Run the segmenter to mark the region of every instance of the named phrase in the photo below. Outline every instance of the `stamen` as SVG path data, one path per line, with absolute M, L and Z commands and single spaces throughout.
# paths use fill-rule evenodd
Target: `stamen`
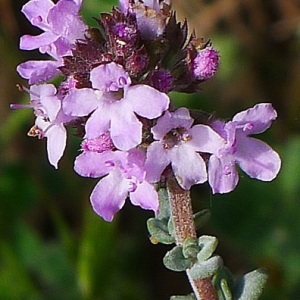
M 27 134 L 28 136 L 33 137 L 39 137 L 37 138 L 42 139 L 44 136 L 44 132 L 36 125 L 34 125 L 29 131 Z
M 248 130 L 252 130 L 254 126 L 252 123 L 248 122 L 249 123 L 238 125 L 235 127 L 238 129 L 242 129 L 244 132 Z
M 169 148 L 177 147 L 180 143 L 184 143 L 192 139 L 191 135 L 189 134 L 185 128 L 181 127 L 179 128 L 175 128 L 171 130 L 164 136 L 163 140 L 165 149 L 171 149 Z
M 14 109 L 27 108 L 33 108 L 36 106 L 32 104 L 10 104 L 10 108 L 14 110 Z

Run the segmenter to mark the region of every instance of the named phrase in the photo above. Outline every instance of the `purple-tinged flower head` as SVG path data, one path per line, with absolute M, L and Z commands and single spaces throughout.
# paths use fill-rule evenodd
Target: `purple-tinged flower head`
M 98 178 L 103 177 L 96 185 L 90 197 L 91 203 L 95 212 L 101 216 L 105 221 L 112 221 L 114 214 L 122 208 L 128 195 L 132 204 L 137 205 L 144 209 L 150 209 L 157 213 L 158 211 L 158 196 L 153 186 L 145 180 L 145 172 L 144 168 L 145 154 L 141 149 L 133 149 L 127 152 L 115 151 L 108 150 L 104 151 L 99 151 L 99 145 L 95 147 L 98 142 L 94 139 L 93 141 L 87 140 L 83 144 L 85 148 L 83 153 L 76 158 L 74 168 L 76 172 L 82 176 Z M 102 138 L 100 138 L 100 149 L 102 146 Z
M 173 82 L 174 78 L 170 71 L 161 69 L 154 69 L 153 71 L 152 69 L 146 79 L 146 83 L 158 90 L 164 93 L 169 93 L 173 88 Z
M 46 53 L 53 57 L 56 61 L 28 61 L 20 64 L 17 68 L 18 73 L 24 78 L 29 79 L 29 84 L 41 83 L 53 78 L 59 74 L 58 68 L 62 63 L 62 56 L 71 54 L 71 49 L 74 47 L 76 39 L 83 38 L 87 27 L 82 21 L 78 14 L 82 2 L 78 0 L 60 0 L 56 5 L 50 0 L 31 0 L 23 6 L 22 11 L 32 25 L 38 27 L 45 32 L 37 36 L 23 35 L 20 40 L 20 49 L 29 50 L 39 49 L 40 53 Z
M 192 127 L 194 121 L 190 116 L 188 109 L 184 108 L 180 108 L 173 112 L 166 111 L 164 115 L 158 119 L 157 123 L 152 129 L 153 136 L 156 141 L 151 144 L 147 149 L 146 170 L 147 174 L 146 179 L 153 183 L 160 181 L 161 175 L 167 166 L 170 164 L 179 184 L 185 189 L 190 189 L 191 185 L 205 182 L 207 179 L 206 165 L 199 153 L 213 153 L 223 145 L 224 141 L 217 133 L 208 126 L 199 124 Z
M 72 118 L 63 114 L 61 107 L 62 105 L 60 100 L 56 93 L 56 88 L 51 84 L 46 84 L 42 85 L 32 85 L 29 92 L 31 99 L 30 104 L 26 105 L 12 104 L 11 109 L 24 108 L 33 108 L 36 116 L 35 124 L 27 134 L 31 136 L 36 136 L 40 139 L 46 137 L 47 139 L 47 149 L 49 162 L 56 168 L 58 168 L 58 162 L 63 155 L 66 144 L 67 134 L 64 123 L 70 122 Z
M 136 49 L 138 40 L 138 31 L 136 19 L 132 14 L 125 15 L 116 8 L 112 9 L 112 14 L 104 13 L 101 14 L 101 18 L 97 20 L 99 24 L 104 31 L 105 32 L 108 52 L 114 53 L 114 56 L 123 58 L 129 56 L 134 49 Z
M 114 63 L 110 63 L 105 65 L 101 65 L 95 68 L 91 71 L 91 80 L 93 89 L 85 88 L 71 91 L 66 97 L 63 102 L 63 109 L 66 114 L 75 117 L 89 116 L 85 126 L 86 133 L 85 138 L 91 139 L 95 138 L 108 131 L 110 132 L 111 138 L 117 149 L 126 151 L 139 145 L 142 141 L 142 123 L 138 120 L 137 115 L 148 119 L 153 119 L 158 117 L 169 107 L 169 99 L 167 95 L 158 91 L 150 86 L 140 84 L 136 85 L 131 85 L 131 80 L 128 74 L 121 66 Z
M 216 50 L 212 47 L 206 47 L 198 52 L 198 53 L 192 62 L 192 69 L 193 75 L 196 79 L 204 81 L 214 76 L 219 66 L 219 55 L 217 50 Z
M 92 86 L 90 79 L 90 71 L 97 66 L 108 63 L 113 61 L 113 54 L 106 52 L 105 46 L 102 44 L 105 42 L 98 41 L 97 33 L 91 33 L 91 30 L 89 30 L 91 37 L 87 37 L 83 40 L 77 41 L 75 47 L 72 51 L 72 56 L 63 56 L 63 65 L 58 69 L 67 77 L 73 77 L 76 81 L 76 88 L 91 88 Z
M 269 146 L 265 143 L 249 136 L 261 133 L 268 129 L 277 116 L 276 112 L 270 103 L 261 103 L 245 111 L 236 114 L 232 120 L 226 123 L 221 121 L 216 121 L 211 124 L 212 128 L 220 134 L 227 143 L 220 148 L 210 157 L 208 170 L 210 187 L 211 186 L 214 193 L 226 193 L 232 191 L 236 186 L 238 182 L 238 174 L 235 167 L 236 163 L 240 166 L 243 171 L 251 177 L 264 181 L 271 181 L 276 177 L 280 169 L 281 163 L 279 155 Z
M 120 0 L 119 2 L 121 11 L 125 14 L 128 13 L 134 14 L 136 16 L 139 32 L 142 39 L 147 40 L 153 40 L 159 37 L 163 34 L 166 24 L 166 18 L 170 16 L 171 5 L 169 1 L 157 0 L 147 0 L 141 1 L 135 0 L 131 1 L 127 0 Z
M 148 66 L 150 58 L 145 49 L 143 45 L 142 47 L 138 49 L 133 51 L 130 56 L 126 59 L 125 64 L 125 68 L 126 70 L 131 76 L 136 77 L 144 73 L 146 70 Z

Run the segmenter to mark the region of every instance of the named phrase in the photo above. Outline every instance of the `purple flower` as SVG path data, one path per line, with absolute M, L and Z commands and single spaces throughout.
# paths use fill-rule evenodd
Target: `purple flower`
M 17 66 L 17 71 L 22 78 L 28 79 L 28 83 L 31 85 L 32 84 L 36 84 L 45 82 L 53 78 L 59 74 L 60 72 L 58 68 L 61 64 L 62 60 L 55 61 L 46 60 L 42 61 L 29 61 L 22 63 L 21 64 Z
M 171 7 L 170 1 L 152 0 L 148 0 L 140 1 L 136 0 L 132 1 L 126 0 L 119 0 L 120 10 L 125 14 L 129 12 L 135 14 L 136 16 L 139 31 L 142 38 L 148 40 L 155 39 L 163 34 L 166 24 L 166 20 L 169 14 Z
M 32 136 L 36 136 L 40 139 L 46 137 L 47 139 L 47 149 L 49 162 L 56 168 L 58 168 L 58 162 L 62 156 L 66 145 L 67 133 L 63 123 L 69 122 L 72 119 L 68 116 L 64 115 L 61 109 L 61 101 L 56 94 L 56 88 L 51 84 L 46 84 L 42 85 L 35 85 L 31 86 L 29 91 L 31 98 L 30 104 L 25 105 L 14 104 L 10 107 L 14 109 L 28 107 L 33 108 L 36 116 L 37 117 L 34 125 L 29 132 L 28 135 Z
M 209 176 L 209 182 L 214 193 L 226 193 L 232 191 L 236 186 L 238 182 L 238 174 L 234 164 L 238 163 L 242 170 L 251 177 L 264 181 L 271 181 L 276 177 L 280 169 L 281 163 L 279 155 L 270 147 L 265 143 L 255 138 L 249 137 L 249 135 L 262 133 L 271 126 L 272 121 L 276 119 L 277 114 L 270 103 L 261 103 L 245 111 L 236 114 L 232 120 L 226 123 L 225 122 L 217 121 L 212 124 L 213 129 L 219 133 L 225 140 L 226 144 L 222 147 L 210 157 L 208 170 Z
M 202 80 L 206 80 L 214 76 L 219 66 L 219 56 L 218 51 L 211 47 L 208 47 L 201 50 L 200 51 L 195 58 L 192 63 L 192 68 L 193 74 L 197 79 Z
M 124 71 L 123 67 L 114 63 L 110 63 L 105 65 L 101 65 L 95 68 L 91 72 L 91 79 L 92 85 L 95 90 L 86 88 L 71 91 L 64 100 L 63 107 L 65 113 L 74 116 L 86 116 L 91 114 L 86 124 L 86 133 L 85 137 L 89 139 L 95 138 L 108 131 L 109 131 L 114 144 L 118 149 L 126 151 L 140 144 L 142 140 L 142 124 L 138 119 L 136 115 L 150 119 L 158 118 L 168 107 L 169 103 L 169 99 L 167 95 L 158 91 L 153 88 L 146 85 L 131 85 L 131 80 L 128 74 Z
M 56 5 L 50 0 L 31 0 L 23 6 L 22 11 L 25 15 L 32 25 L 36 26 L 45 31 L 37 36 L 23 35 L 20 40 L 20 49 L 27 50 L 39 49 L 40 53 L 46 53 L 53 57 L 56 61 L 30 61 L 23 63 L 18 66 L 17 70 L 21 76 L 29 80 L 29 84 L 45 81 L 54 77 L 60 72 L 56 69 L 62 64 L 62 56 L 71 54 L 71 50 L 74 46 L 77 39 L 83 38 L 87 27 L 80 18 L 78 14 L 82 1 L 78 0 L 60 0 Z
M 189 189 L 191 185 L 205 182 L 207 178 L 206 166 L 204 161 L 198 152 L 205 153 L 213 153 L 223 145 L 224 141 L 219 135 L 208 126 L 204 125 L 196 125 L 192 127 L 194 121 L 190 116 L 188 109 L 184 108 L 180 108 L 172 113 L 166 111 L 164 115 L 158 119 L 157 123 L 152 129 L 153 136 L 156 141 L 149 146 L 147 152 L 146 166 L 147 178 L 152 183 L 159 181 L 162 173 L 170 163 L 179 184 L 185 189 Z
M 39 48 L 41 53 L 47 53 L 56 58 L 70 53 L 70 51 L 74 45 L 76 40 L 84 37 L 84 33 L 87 27 L 80 18 L 78 14 L 81 5 L 81 1 L 67 0 L 61 0 L 56 4 L 49 0 L 31 0 L 23 6 L 22 11 L 30 22 L 44 31 L 41 35 L 35 36 L 25 35 L 21 37 L 20 44 L 20 48 L 26 50 L 31 50 Z
M 145 172 L 144 168 L 145 154 L 142 150 L 134 149 L 127 152 L 117 151 L 113 151 L 109 149 L 112 141 L 108 141 L 107 133 L 95 139 L 91 140 L 85 140 L 83 146 L 84 152 L 76 158 L 74 168 L 77 173 L 83 176 L 96 178 L 103 177 L 96 185 L 90 197 L 91 202 L 94 210 L 98 214 L 106 221 L 112 221 L 114 214 L 122 208 L 125 203 L 126 198 L 129 196 L 131 203 L 139 206 L 144 209 L 151 209 L 157 213 L 158 209 L 158 195 L 153 186 L 145 180 Z

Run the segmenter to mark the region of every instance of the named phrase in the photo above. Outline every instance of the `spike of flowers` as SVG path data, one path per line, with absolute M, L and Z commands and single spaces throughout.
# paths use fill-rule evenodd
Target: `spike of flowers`
M 219 66 L 219 53 L 212 46 L 211 42 L 196 38 L 194 31 L 188 39 L 187 20 L 182 24 L 178 22 L 169 2 L 160 0 L 152 1 L 120 0 L 120 8 L 113 8 L 111 13 L 101 13 L 95 24 L 95 28 L 87 28 L 79 13 L 81 5 L 81 0 L 60 0 L 55 4 L 50 0 L 31 0 L 23 6 L 22 11 L 31 23 L 44 31 L 39 36 L 21 36 L 20 48 L 26 50 L 38 49 L 53 59 L 42 61 L 30 61 L 20 64 L 17 68 L 20 75 L 28 80 L 31 102 L 27 105 L 13 104 L 12 108 L 29 107 L 34 109 L 36 121 L 29 134 L 41 138 L 46 137 L 49 161 L 56 169 L 64 151 L 67 138 L 66 125 L 77 126 L 83 140 L 81 144 L 82 152 L 75 160 L 75 171 L 82 176 L 101 178 L 91 195 L 91 202 L 95 211 L 107 221 L 111 221 L 128 196 L 133 204 L 158 213 L 158 197 L 155 187 L 166 176 L 174 174 L 182 189 L 188 190 L 194 185 L 208 181 L 214 193 L 224 193 L 232 191 L 238 182 L 236 163 L 251 177 L 266 181 L 274 179 L 280 168 L 280 159 L 277 153 L 266 144 L 249 136 L 265 131 L 277 117 L 276 112 L 270 104 L 260 104 L 236 115 L 229 123 L 207 117 L 205 122 L 201 123 L 201 118 L 192 118 L 188 108 L 175 109 L 167 93 L 174 91 L 193 93 L 199 91 L 202 82 L 214 76 Z M 60 73 L 63 81 L 57 87 L 46 82 Z

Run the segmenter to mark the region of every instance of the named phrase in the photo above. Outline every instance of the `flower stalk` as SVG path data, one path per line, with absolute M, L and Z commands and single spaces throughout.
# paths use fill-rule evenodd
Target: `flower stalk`
M 193 217 L 192 203 L 191 202 L 190 191 L 182 189 L 175 178 L 172 177 L 168 179 L 167 186 L 169 197 L 171 212 L 171 217 L 173 222 L 175 237 L 175 241 L 177 246 L 182 246 L 184 242 L 187 238 L 191 238 L 197 241 L 197 235 Z M 217 295 L 210 278 L 198 279 L 193 279 L 190 275 L 189 268 L 185 271 L 187 275 L 197 300 L 218 300 Z

